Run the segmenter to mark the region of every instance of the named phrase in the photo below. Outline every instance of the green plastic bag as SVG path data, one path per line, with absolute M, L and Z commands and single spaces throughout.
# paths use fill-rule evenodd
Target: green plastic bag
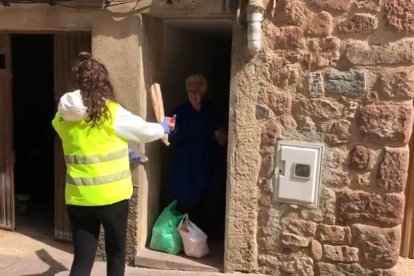
M 172 254 L 177 254 L 183 250 L 182 240 L 178 230 L 178 226 L 183 216 L 184 215 L 175 210 L 177 204 L 177 200 L 175 200 L 167 206 L 162 212 L 157 219 L 153 227 L 152 231 L 152 235 L 150 243 L 150 248 L 159 251 L 166 252 Z

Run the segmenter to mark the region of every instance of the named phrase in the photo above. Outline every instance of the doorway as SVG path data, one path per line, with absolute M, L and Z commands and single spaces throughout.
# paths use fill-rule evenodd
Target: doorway
M 71 240 L 70 229 L 64 200 L 65 170 L 62 149 L 60 142 L 51 125 L 55 110 L 55 105 L 63 93 L 73 90 L 73 85 L 71 81 L 71 67 L 80 51 L 91 51 L 91 33 L 82 31 L 74 32 L 38 33 L 0 33 L 0 137 L 0 214 L 0 228 L 19 231 L 34 235 L 45 235 L 54 237 L 60 240 Z
M 227 131 L 228 125 L 229 94 L 232 32 L 232 26 L 231 21 L 221 20 L 166 20 L 164 24 L 163 43 L 163 62 L 162 85 L 164 93 L 165 109 L 167 114 L 187 100 L 186 85 L 186 78 L 193 74 L 202 74 L 206 77 L 208 84 L 207 92 L 204 98 L 215 106 L 220 125 Z M 217 185 L 219 189 L 214 197 L 206 199 L 207 208 L 215 208 L 213 217 L 205 218 L 194 218 L 208 235 L 213 247 L 222 248 L 221 244 L 224 238 L 225 189 L 226 179 L 226 160 L 227 146 L 217 146 L 218 151 L 214 163 L 219 163 L 219 175 L 215 177 L 211 186 Z M 162 158 L 165 162 L 161 187 L 161 205 L 166 206 L 173 199 L 169 192 L 169 185 L 171 181 L 172 159 L 173 149 L 165 149 L 166 158 Z M 197 206 L 194 213 L 206 213 L 202 206 Z M 211 222 L 215 224 L 214 230 L 209 230 Z
M 54 103 L 54 64 L 53 55 L 54 51 L 53 40 L 53 35 L 45 34 L 11 34 L 12 70 L 13 77 L 12 84 L 13 106 L 13 140 L 15 156 L 14 170 L 16 231 L 34 235 L 48 236 L 53 237 L 54 229 L 54 133 L 50 122 L 54 115 L 55 108 Z
M 186 78 L 193 74 L 202 74 L 206 77 L 208 84 L 207 92 L 204 98 L 215 106 L 217 111 L 221 114 L 222 125 L 227 131 L 228 127 L 229 97 L 232 37 L 232 21 L 223 19 L 209 20 L 163 20 L 162 25 L 162 36 L 152 41 L 158 43 L 162 41 L 160 46 L 154 47 L 158 53 L 159 58 L 154 62 L 158 65 L 153 79 L 158 79 L 161 85 L 166 116 L 171 115 L 171 111 L 188 100 L 186 90 Z M 219 169 L 215 184 L 218 189 L 213 199 L 208 199 L 203 205 L 214 209 L 213 216 L 202 216 L 192 219 L 190 214 L 190 219 L 209 235 L 208 242 L 210 249 L 210 254 L 204 258 L 198 259 L 186 257 L 183 252 L 177 256 L 160 253 L 153 251 L 146 254 L 138 254 L 137 265 L 161 268 L 166 259 L 170 267 L 182 270 L 198 270 L 221 271 L 223 267 L 225 231 L 224 221 L 226 205 L 225 195 L 226 191 L 226 168 L 227 144 L 218 147 L 216 162 Z M 161 153 L 158 167 L 161 172 L 159 179 L 159 186 L 149 182 L 149 203 L 147 245 L 148 249 L 151 236 L 151 228 L 162 210 L 171 203 L 174 198 L 171 194 L 171 175 L 174 146 L 174 142 L 170 147 L 161 146 Z M 157 199 L 150 199 L 155 194 L 159 195 Z M 196 211 L 202 213 L 199 205 Z M 151 263 L 146 261 L 152 259 Z

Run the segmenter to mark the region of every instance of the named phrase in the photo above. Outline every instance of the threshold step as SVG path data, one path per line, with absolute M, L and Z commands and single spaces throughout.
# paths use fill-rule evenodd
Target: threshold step
M 141 267 L 152 268 L 166 270 L 198 271 L 203 271 L 218 272 L 222 271 L 222 266 L 223 258 L 219 259 L 217 255 L 213 254 L 216 252 L 211 252 L 210 255 L 200 259 L 188 257 L 183 254 L 178 255 L 174 255 L 153 250 L 146 248 L 142 248 L 137 254 L 135 258 L 135 265 Z

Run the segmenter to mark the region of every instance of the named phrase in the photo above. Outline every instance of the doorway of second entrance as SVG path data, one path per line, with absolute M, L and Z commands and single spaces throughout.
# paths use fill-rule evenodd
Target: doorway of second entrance
M 11 34 L 12 69 L 13 79 L 12 83 L 13 105 L 13 133 L 15 156 L 15 163 L 14 167 L 15 173 L 15 193 L 16 231 L 31 235 L 48 236 L 53 237 L 54 225 L 53 221 L 54 213 L 54 133 L 50 122 L 54 114 L 53 80 L 54 76 L 53 65 L 53 35 L 39 34 Z

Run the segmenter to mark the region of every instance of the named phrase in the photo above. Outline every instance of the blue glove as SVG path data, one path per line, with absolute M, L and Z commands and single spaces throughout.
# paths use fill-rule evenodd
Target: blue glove
M 129 161 L 132 162 L 139 162 L 141 158 L 140 157 L 133 149 L 129 148 L 128 150 L 129 156 Z
M 170 130 L 167 120 L 164 118 L 161 123 L 162 127 L 164 128 L 164 132 L 165 134 L 169 134 L 170 132 Z
M 130 148 L 128 150 L 129 155 L 129 159 L 130 163 L 144 163 L 148 161 L 148 158 L 146 156 L 136 152 L 136 151 Z

